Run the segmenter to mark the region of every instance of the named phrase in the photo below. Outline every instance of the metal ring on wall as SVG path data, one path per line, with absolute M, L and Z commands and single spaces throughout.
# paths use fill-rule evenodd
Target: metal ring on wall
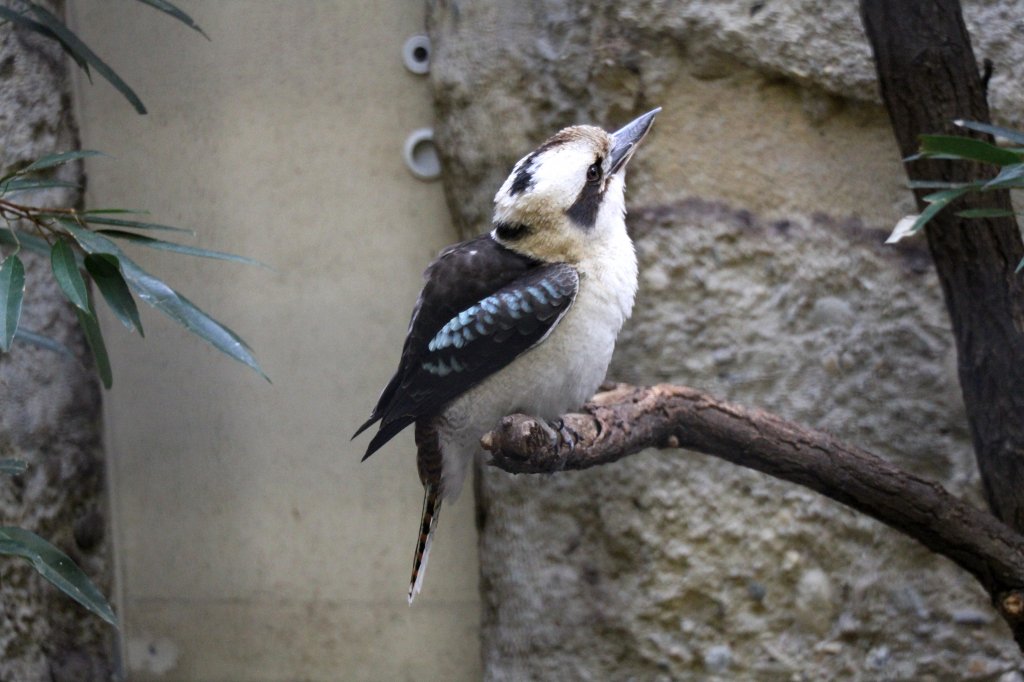
M 432 128 L 422 128 L 412 132 L 405 140 L 403 152 L 403 157 L 407 166 L 412 174 L 420 180 L 429 181 L 439 179 L 441 172 L 441 166 L 439 156 L 434 141 L 434 134 Z
M 425 35 L 413 35 L 404 43 L 402 51 L 404 64 L 409 71 L 416 74 L 426 74 L 429 70 L 430 62 L 431 46 L 429 38 Z

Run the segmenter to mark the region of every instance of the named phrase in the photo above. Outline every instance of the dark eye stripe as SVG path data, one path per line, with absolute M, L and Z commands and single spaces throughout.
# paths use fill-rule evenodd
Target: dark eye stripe
M 589 229 L 595 225 L 597 216 L 604 192 L 603 183 L 593 183 L 587 182 L 583 187 L 573 204 L 567 209 L 566 213 L 578 226 Z

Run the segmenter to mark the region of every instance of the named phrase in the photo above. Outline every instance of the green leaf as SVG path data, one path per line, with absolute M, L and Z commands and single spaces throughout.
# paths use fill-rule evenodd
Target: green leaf
M 8 194 L 25 191 L 35 191 L 53 188 L 71 188 L 80 189 L 80 185 L 72 182 L 56 179 L 44 179 L 16 176 L 0 184 L 0 194 Z
M 109 230 L 105 229 L 97 231 L 104 235 L 121 239 L 159 250 L 164 250 L 189 255 L 254 265 L 267 268 L 265 264 L 253 259 L 228 253 L 210 250 L 164 241 L 133 233 L 120 230 Z
M 953 200 L 965 194 L 973 188 L 971 185 L 944 190 L 927 195 L 923 197 L 923 201 L 931 204 L 940 203 L 944 206 Z
M 1016 144 L 1024 145 L 1024 132 L 1019 131 L 1006 128 L 987 123 L 976 122 L 959 119 L 952 121 L 955 125 L 977 131 L 990 134 L 996 137 L 1005 139 Z
M 109 389 L 112 385 L 112 370 L 107 351 L 97 319 L 92 308 L 88 313 L 74 307 L 80 325 L 82 328 L 96 364 L 97 371 L 105 388 Z
M 989 190 L 1019 188 L 1024 187 L 1024 164 L 1011 164 L 1003 167 L 995 178 L 993 178 L 983 185 L 983 190 Z
M 168 14 L 198 32 L 209 40 L 209 36 L 197 25 L 189 15 L 175 6 L 165 0 L 138 0 L 138 1 Z
M 1017 215 L 1012 209 L 996 208 L 975 208 L 971 209 L 966 209 L 956 212 L 955 215 L 966 218 L 982 218 L 1005 217 Z
M 30 19 L 21 13 L 6 7 L 0 6 L 0 17 L 27 28 L 61 44 L 62 48 L 67 49 L 56 34 L 44 25 Z M 87 69 L 87 64 L 75 58 L 81 68 Z
M 81 216 L 85 222 L 92 224 L 106 225 L 145 230 L 158 230 L 179 232 L 195 235 L 194 231 L 183 228 L 160 224 L 97 216 L 87 212 Z
M 112 609 L 104 597 L 79 567 L 65 554 L 44 539 L 28 530 L 15 527 L 0 527 L 0 554 L 19 556 L 29 560 L 40 575 L 66 594 L 113 626 L 117 628 L 117 619 Z
M 20 247 L 41 255 L 49 255 L 50 251 L 50 245 L 43 239 L 37 236 L 19 231 L 14 232 L 7 228 L 0 228 L 0 244 L 5 244 L 16 247 Z
M 98 156 L 107 156 L 101 152 L 94 150 L 75 150 L 66 152 L 52 154 L 42 157 L 19 171 L 18 175 L 34 172 L 64 164 L 75 160 Z
M 30 344 L 63 355 L 72 360 L 78 360 L 73 352 L 65 345 L 51 338 L 26 329 L 20 325 L 15 335 L 15 340 Z
M 85 264 L 86 268 L 108 305 L 124 326 L 130 330 L 137 329 L 140 336 L 144 336 L 143 330 L 137 307 L 126 282 L 121 274 L 119 261 L 116 257 L 108 254 L 90 254 L 85 257 Z
M 968 183 L 960 182 L 937 181 L 921 180 L 909 180 L 906 186 L 911 189 L 953 189 L 967 186 Z
M 962 159 L 978 161 L 1002 166 L 1024 162 L 1024 156 L 984 141 L 966 137 L 946 135 L 920 135 L 922 153 L 932 158 Z
M 972 185 L 945 190 L 931 194 L 922 199 L 930 204 L 919 215 L 907 216 L 899 221 L 885 243 L 890 244 L 895 243 L 907 236 L 913 235 L 919 231 L 940 211 L 949 203 L 973 189 Z
M 0 351 L 9 352 L 18 324 L 21 312 L 25 285 L 24 267 L 18 256 L 12 254 L 0 264 Z
M 53 32 L 77 60 L 89 64 L 101 75 L 125 96 L 139 114 L 145 114 L 146 110 L 142 102 L 134 92 L 121 78 L 62 22 L 54 15 L 39 5 L 29 3 L 28 8 L 37 20 Z
M 27 463 L 22 460 L 11 458 L 4 459 L 0 459 L 0 473 L 11 475 L 15 475 L 23 473 L 27 470 Z
M 260 367 L 247 344 L 236 334 L 191 303 L 188 299 L 145 271 L 124 254 L 118 246 L 105 237 L 83 228 L 69 221 L 61 221 L 61 225 L 74 237 L 87 253 L 104 253 L 116 256 L 120 261 L 121 269 L 126 281 L 142 300 L 159 310 L 222 352 L 251 368 L 265 378 L 265 374 Z
M 138 209 L 110 208 L 101 208 L 99 209 L 91 209 L 80 212 L 82 216 L 109 214 L 149 214 L 150 211 Z
M 11 9 L 0 5 L 0 18 L 6 19 L 17 24 L 46 35 L 51 38 L 55 39 L 56 37 L 51 31 L 41 24 L 25 17 L 23 13 Z
M 89 300 L 85 282 L 81 274 L 73 249 L 67 240 L 63 238 L 58 238 L 53 245 L 51 253 L 51 267 L 60 288 L 71 303 L 84 311 L 89 311 Z
M 0 6 L 0 16 L 36 32 L 49 39 L 56 41 L 67 54 L 72 57 L 79 67 L 84 71 L 91 82 L 91 76 L 88 63 L 78 54 L 67 45 L 61 38 L 45 25 L 27 18 L 23 13 L 16 12 L 10 9 Z M 26 0 L 26 4 L 31 4 Z

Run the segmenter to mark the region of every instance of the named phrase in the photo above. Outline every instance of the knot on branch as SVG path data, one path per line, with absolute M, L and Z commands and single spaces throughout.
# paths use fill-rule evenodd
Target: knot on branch
M 1018 645 L 1024 650 L 1024 591 L 1017 589 L 1012 589 L 998 594 L 994 600 L 996 608 L 1009 626 Z
M 1012 590 L 1001 595 L 1000 594 L 999 607 L 1007 619 L 1011 618 L 1021 620 L 1024 615 L 1024 594 L 1019 590 Z

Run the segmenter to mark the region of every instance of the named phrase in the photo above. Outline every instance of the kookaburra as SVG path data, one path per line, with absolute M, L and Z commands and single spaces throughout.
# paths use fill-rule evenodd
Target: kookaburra
M 383 391 L 369 419 L 356 431 L 356 436 L 380 420 L 379 429 L 367 448 L 364 460 L 404 428 L 414 422 L 419 476 L 426 491 L 408 598 L 410 603 L 420 590 L 441 503 L 458 496 L 473 458 L 481 451 L 480 440 L 505 414 L 526 413 L 549 421 L 582 405 L 603 382 L 618 332 L 631 313 L 637 288 L 637 265 L 634 248 L 625 226 L 624 185 L 625 167 L 661 108 L 646 113 L 612 134 L 586 124 L 562 129 L 517 163 L 496 195 L 492 231 L 479 237 L 444 249 L 424 273 L 425 285 L 414 307 L 398 370 Z

